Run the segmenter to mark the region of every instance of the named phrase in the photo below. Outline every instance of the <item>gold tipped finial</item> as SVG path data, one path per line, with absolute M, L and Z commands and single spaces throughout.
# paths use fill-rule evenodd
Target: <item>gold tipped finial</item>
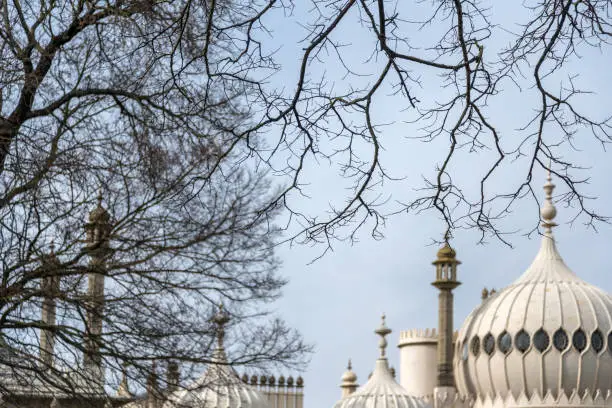
M 388 344 L 385 337 L 392 332 L 386 325 L 386 316 L 383 312 L 381 319 L 381 326 L 377 329 L 375 331 L 381 338 L 379 341 L 380 354 L 380 358 L 386 358 L 386 348 Z
M 545 192 L 545 200 L 540 212 L 541 217 L 542 221 L 541 225 L 544 229 L 545 235 L 550 236 L 552 235 L 552 227 L 557 226 L 557 224 L 553 221 L 556 215 L 556 209 L 552 201 L 552 194 L 554 190 L 555 186 L 552 182 L 551 172 L 549 167 L 547 177 L 547 181 L 544 185 L 543 188 Z
M 489 296 L 489 292 L 487 288 L 486 287 L 482 289 L 481 298 L 482 300 L 486 300 L 488 297 Z

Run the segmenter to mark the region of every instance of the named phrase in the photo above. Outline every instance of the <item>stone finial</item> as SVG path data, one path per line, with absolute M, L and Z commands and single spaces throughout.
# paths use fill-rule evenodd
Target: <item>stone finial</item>
M 296 386 L 300 388 L 302 388 L 304 385 L 304 381 L 302 377 L 300 376 L 299 375 L 296 381 Z
M 241 378 L 241 381 L 246 384 L 250 383 L 249 382 L 249 378 L 247 374 L 245 373 L 244 373 Z
M 264 386 L 267 385 L 267 381 L 268 381 L 266 376 L 265 375 L 261 375 L 259 379 L 260 381 L 260 385 Z
M 284 387 L 285 385 L 285 380 L 286 380 L 284 376 L 282 375 L 281 375 L 278 380 L 278 383 L 279 387 Z
M 294 385 L 294 378 L 291 376 L 289 376 L 287 380 L 287 386 L 289 387 L 293 387 Z
M 396 376 L 396 371 L 394 367 L 391 367 L 390 370 L 389 370 L 393 378 L 397 377 Z
M 489 294 L 489 292 L 487 288 L 483 288 L 481 294 L 481 298 L 482 300 L 486 300 L 488 298 Z
M 386 338 L 386 336 L 392 332 L 386 325 L 386 315 L 383 313 L 381 317 L 381 326 L 374 332 L 381 337 L 379 341 L 380 358 L 386 358 L 386 348 L 388 344 Z
M 229 314 L 225 311 L 222 303 L 221 303 L 218 310 L 215 314 L 211 320 L 217 325 L 217 339 L 219 348 L 223 348 L 224 339 L 225 335 L 225 326 L 230 320 Z
M 352 370 L 352 363 L 351 359 L 348 360 L 347 371 L 343 374 L 342 379 L 343 386 L 344 385 L 351 385 L 357 381 L 357 377 L 355 373 Z
M 276 384 L 276 380 L 274 375 L 270 375 L 268 378 L 268 385 L 271 386 L 275 386 Z
M 495 288 L 492 288 L 490 291 L 489 295 L 492 296 L 496 294 L 497 292 Z
M 255 386 L 256 384 L 257 386 L 258 377 L 256 375 L 252 375 L 250 381 L 251 385 Z
M 545 233 L 547 235 L 552 235 L 552 228 L 558 224 L 553 221 L 556 215 L 556 209 L 552 201 L 552 194 L 554 190 L 555 186 L 552 182 L 551 173 L 549 168 L 547 176 L 547 181 L 543 187 L 545 194 L 545 200 L 540 212 L 541 217 L 542 221 L 541 226 L 544 227 Z

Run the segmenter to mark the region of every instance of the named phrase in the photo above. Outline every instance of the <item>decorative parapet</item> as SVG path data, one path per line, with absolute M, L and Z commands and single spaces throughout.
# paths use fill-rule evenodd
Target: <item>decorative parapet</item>
M 398 347 L 402 347 L 407 345 L 416 344 L 432 344 L 437 343 L 438 339 L 438 331 L 434 328 L 427 328 L 425 329 L 413 329 L 405 330 L 400 332 Z M 453 342 L 455 342 L 458 337 L 458 331 L 453 332 Z
M 590 408 L 601 407 L 612 408 L 612 390 L 607 390 L 603 393 L 601 390 L 593 391 L 586 389 L 582 394 L 575 390 L 568 396 L 565 392 L 561 392 L 557 397 L 550 389 L 544 396 L 537 390 L 533 391 L 530 396 L 523 392 L 516 397 L 510 393 L 506 398 L 499 395 L 473 398 L 466 398 L 456 395 L 447 400 L 446 396 L 438 393 L 436 397 L 438 400 L 438 406 L 445 408 L 528 408 L 573 407 Z
M 304 385 L 304 379 L 300 376 L 295 377 L 280 375 L 278 378 L 273 375 L 253 375 L 249 377 L 247 374 L 243 374 L 241 378 L 243 382 L 248 383 L 266 396 L 268 400 L 270 408 L 303 408 L 303 401 L 304 395 L 303 391 Z

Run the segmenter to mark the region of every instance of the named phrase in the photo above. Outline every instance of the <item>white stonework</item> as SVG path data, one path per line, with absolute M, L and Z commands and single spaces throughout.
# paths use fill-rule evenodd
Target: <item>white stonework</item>
M 177 391 L 169 396 L 162 408 L 269 408 L 268 400 L 265 395 L 250 385 L 243 383 L 228 363 L 223 349 L 216 349 L 214 361 L 197 381 L 185 388 Z
M 334 408 L 431 408 L 430 404 L 422 399 L 412 396 L 396 382 L 390 372 L 387 359 L 381 358 L 376 361 L 375 368 L 368 382 L 352 394 L 342 399 L 335 404 Z
M 438 337 L 436 329 L 413 329 L 400 332 L 400 336 L 398 344 L 400 351 L 400 384 L 411 395 L 428 399 L 433 399 L 433 391 L 436 384 L 437 366 L 437 351 Z M 459 332 L 454 332 L 454 339 L 455 341 Z
M 436 384 L 437 364 L 437 346 L 438 338 L 436 330 L 425 329 L 427 330 L 408 330 L 400 332 L 400 339 L 398 344 L 400 356 L 400 383 L 404 389 L 412 395 L 419 397 L 431 398 L 433 395 L 433 390 Z
M 546 197 L 541 210 L 542 226 L 544 230 L 540 249 L 531 265 L 513 284 L 498 292 L 483 291 L 483 300 L 468 317 L 454 339 L 453 373 L 455 382 L 449 386 L 446 348 L 438 353 L 438 333 L 434 330 L 410 330 L 401 332 L 399 341 L 401 391 L 396 387 L 369 387 L 369 395 L 363 388 L 336 404 L 335 408 L 397 407 L 405 405 L 393 396 L 399 392 L 414 404 L 430 404 L 435 408 L 495 408 L 612 407 L 612 296 L 581 279 L 567 267 L 557 249 L 552 231 L 556 210 L 552 202 L 553 185 L 549 175 L 545 188 Z M 452 300 L 438 306 L 440 323 L 448 318 L 448 310 L 452 310 Z M 454 258 L 455 252 L 447 243 L 441 251 L 451 256 L 454 265 L 460 263 Z M 450 339 L 451 329 L 447 325 L 443 338 Z

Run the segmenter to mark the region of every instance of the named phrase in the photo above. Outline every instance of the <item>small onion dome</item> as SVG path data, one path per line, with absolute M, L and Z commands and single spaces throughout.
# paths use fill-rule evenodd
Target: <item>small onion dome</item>
M 106 223 L 110 221 L 110 215 L 106 209 L 102 205 L 102 193 L 100 192 L 97 198 L 98 203 L 96 208 L 90 212 L 89 217 L 89 223 Z
M 257 385 L 257 377 L 256 375 L 252 375 L 250 381 L 251 385 Z
M 545 187 L 546 200 L 541 213 L 545 231 L 539 251 L 530 266 L 514 283 L 498 292 L 493 291 L 468 317 L 461 328 L 455 350 L 455 372 L 457 388 L 461 396 L 487 400 L 525 397 L 529 398 L 551 394 L 553 398 L 569 397 L 576 392 L 587 400 L 597 394 L 605 395 L 612 391 L 612 296 L 581 279 L 566 266 L 557 249 L 551 229 L 555 224 L 552 219 L 556 213 L 551 201 L 553 185 L 549 177 Z
M 260 385 L 262 385 L 262 386 L 267 384 L 267 377 L 265 375 L 261 375 L 260 378 Z
M 296 382 L 296 386 L 299 387 L 303 387 L 304 385 L 304 381 L 302 377 L 300 376 L 298 376 Z
M 396 382 L 391 373 L 385 351 L 387 344 L 385 336 L 391 332 L 386 326 L 383 314 L 383 319 L 381 327 L 375 331 L 381 338 L 379 345 L 381 355 L 376 361 L 374 370 L 370 379 L 353 393 L 343 398 L 334 405 L 334 408 L 386 408 L 390 407 L 397 408 L 428 408 L 431 406 L 423 400 L 408 393 L 401 385 Z
M 281 375 L 278 380 L 278 385 L 282 387 L 285 385 L 285 377 L 282 375 Z
M 352 363 L 350 359 L 349 358 L 347 369 L 342 376 L 341 381 L 342 379 L 342 385 L 351 385 L 357 382 L 357 376 L 352 370 Z
M 276 380 L 274 376 L 275 375 L 272 375 L 268 377 L 268 384 L 271 386 L 275 386 Z
M 437 262 L 447 262 L 455 260 L 456 256 L 456 252 L 448 243 L 444 243 L 446 244 L 441 248 L 439 250 L 437 253 Z
M 244 373 L 241 378 L 242 382 L 246 384 L 248 384 L 249 380 L 248 374 Z
M 291 376 L 289 376 L 287 380 L 287 386 L 289 387 L 293 387 L 294 383 L 294 378 Z

